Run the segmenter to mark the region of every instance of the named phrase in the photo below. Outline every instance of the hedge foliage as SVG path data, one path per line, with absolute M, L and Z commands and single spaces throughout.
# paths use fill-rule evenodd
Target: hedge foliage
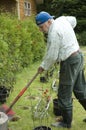
M 39 30 L 36 25 L 33 19 L 23 20 L 25 21 L 20 21 L 13 17 L 9 14 L 1 14 L 0 17 L 0 86 L 12 87 L 14 84 L 16 80 L 16 73 L 20 71 L 23 68 L 28 66 L 32 63 L 41 59 L 44 53 L 45 47 L 43 35 Z

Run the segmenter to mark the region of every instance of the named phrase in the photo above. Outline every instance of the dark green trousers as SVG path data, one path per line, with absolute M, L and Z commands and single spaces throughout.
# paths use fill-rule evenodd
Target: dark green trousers
M 63 118 L 65 122 L 71 124 L 72 118 L 72 92 L 74 92 L 75 97 L 79 100 L 86 100 L 86 83 L 83 70 L 83 56 L 81 52 L 77 53 L 75 56 L 71 56 L 66 60 L 61 62 L 60 65 L 60 74 L 59 81 L 58 96 L 58 104 L 60 108 L 61 109 L 63 114 Z M 68 116 L 69 119 L 67 119 L 67 114 Z

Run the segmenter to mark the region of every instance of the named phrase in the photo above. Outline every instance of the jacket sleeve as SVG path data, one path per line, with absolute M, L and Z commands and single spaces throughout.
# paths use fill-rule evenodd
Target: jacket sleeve
M 66 18 L 71 25 L 73 29 L 76 27 L 77 23 L 77 21 L 75 17 L 73 16 L 66 16 Z
M 58 58 L 59 46 L 60 42 L 59 37 L 57 34 L 52 34 L 54 35 L 51 35 L 49 40 L 47 44 L 48 44 L 46 53 L 42 62 L 40 66 L 43 68 L 45 69 L 43 70 L 48 70 L 56 61 Z

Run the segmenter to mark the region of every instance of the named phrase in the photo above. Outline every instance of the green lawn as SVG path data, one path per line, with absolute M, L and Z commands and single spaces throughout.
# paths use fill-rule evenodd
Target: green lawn
M 8 123 L 9 129 L 12 130 L 34 130 L 35 127 L 43 125 L 51 127 L 53 129 L 51 130 L 60 130 L 51 126 L 51 123 L 54 122 L 55 122 L 55 118 L 56 118 L 53 112 L 53 99 L 56 98 L 56 92 L 51 89 L 51 85 L 53 80 L 55 77 L 55 76 L 52 78 L 46 83 L 41 83 L 40 80 L 40 75 L 39 75 L 30 86 L 26 92 L 24 94 L 13 107 L 14 112 L 15 110 L 16 115 L 20 116 L 20 118 L 19 120 L 14 122 L 10 121 Z M 9 106 L 10 104 L 20 91 L 32 78 L 35 74 L 40 63 L 35 63 L 37 64 L 34 64 L 28 68 L 23 70 L 23 72 L 21 74 L 17 75 L 17 81 L 14 87 L 14 91 L 12 92 L 7 100 L 7 103 L 5 103 Z M 52 97 L 48 111 L 48 115 L 41 119 L 39 118 L 41 117 L 35 118 L 33 118 L 33 113 L 35 109 L 34 109 L 40 98 L 41 97 L 42 97 L 43 90 L 45 90 L 47 88 L 49 92 L 49 95 Z M 71 130 L 85 130 L 86 128 L 86 123 L 85 123 L 82 121 L 85 117 L 86 119 L 86 113 L 84 109 L 82 107 L 75 98 L 73 101 L 73 119 L 72 126 Z M 86 54 L 85 49 L 86 51 L 86 47 L 85 47 L 83 48 L 82 49 L 85 54 Z M 44 105 L 40 106 L 41 107 Z

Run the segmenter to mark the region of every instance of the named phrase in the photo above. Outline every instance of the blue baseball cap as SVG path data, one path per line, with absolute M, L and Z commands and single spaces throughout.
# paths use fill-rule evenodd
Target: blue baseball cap
M 40 12 L 40 13 L 36 15 L 36 24 L 39 25 L 43 24 L 44 23 L 50 19 L 53 19 L 55 17 L 53 16 L 52 16 L 48 13 L 44 11 Z

